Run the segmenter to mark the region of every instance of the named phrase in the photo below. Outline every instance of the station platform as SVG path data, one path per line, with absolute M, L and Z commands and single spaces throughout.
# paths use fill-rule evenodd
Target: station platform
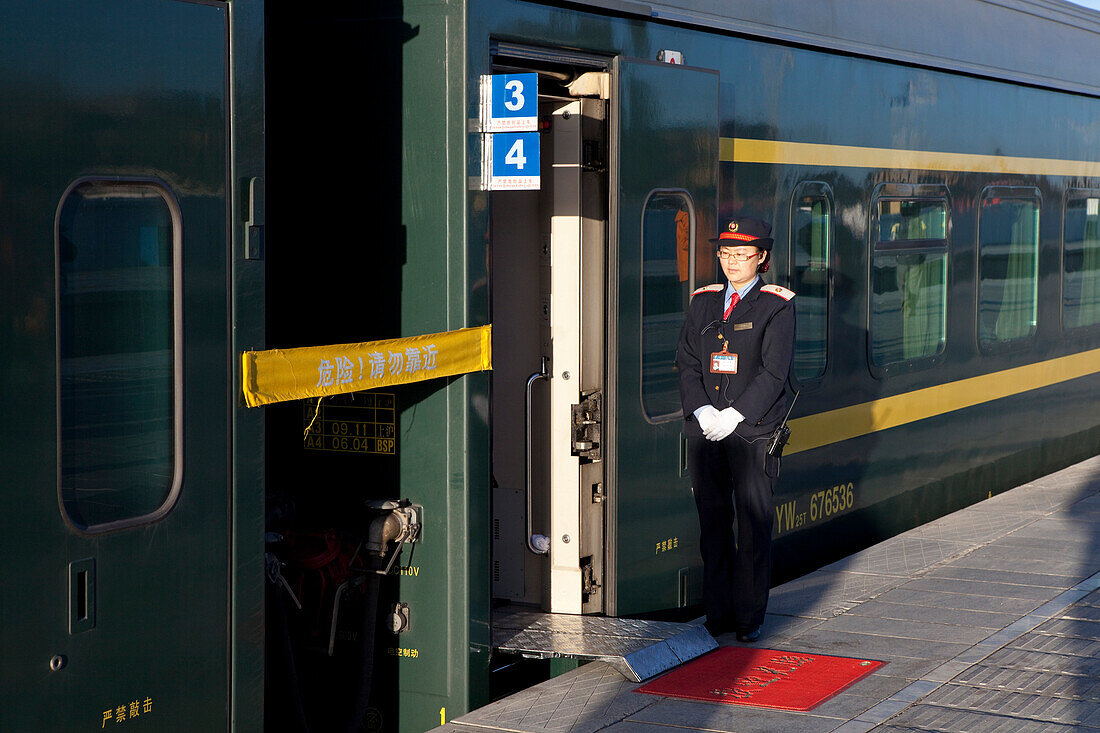
M 847 733 L 929 731 L 951 733 L 1100 731 L 1100 460 L 1097 456 L 892 538 L 813 573 L 773 589 L 761 640 L 751 646 L 799 654 L 815 654 L 883 661 L 882 666 L 808 712 L 688 700 L 638 693 L 642 683 L 629 681 L 609 663 L 595 661 L 462 716 L 434 730 L 440 733 L 542 732 L 577 733 L 654 733 L 689 730 L 736 733 L 791 731 Z M 717 638 L 721 646 L 740 646 L 731 633 Z

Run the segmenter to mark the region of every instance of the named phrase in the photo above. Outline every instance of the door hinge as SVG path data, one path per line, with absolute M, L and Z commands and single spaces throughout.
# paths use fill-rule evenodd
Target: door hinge
M 581 458 L 583 462 L 596 462 L 602 459 L 602 439 L 601 435 L 602 413 L 602 394 L 599 390 L 582 394 L 582 401 L 578 404 L 572 406 L 572 454 Z
M 603 173 L 607 171 L 606 161 L 602 151 L 602 146 L 599 140 L 593 139 L 586 139 L 582 141 L 582 170 L 589 172 Z
M 581 558 L 582 582 L 582 596 L 583 602 L 590 602 L 591 598 L 599 592 L 602 586 L 595 574 L 595 570 L 592 556 Z

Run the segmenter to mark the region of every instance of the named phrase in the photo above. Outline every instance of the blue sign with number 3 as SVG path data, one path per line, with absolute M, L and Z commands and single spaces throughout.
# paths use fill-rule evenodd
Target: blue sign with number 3
M 492 75 L 490 89 L 489 117 L 486 121 L 488 131 L 513 130 L 522 130 L 529 131 L 537 129 L 538 80 L 536 73 Z

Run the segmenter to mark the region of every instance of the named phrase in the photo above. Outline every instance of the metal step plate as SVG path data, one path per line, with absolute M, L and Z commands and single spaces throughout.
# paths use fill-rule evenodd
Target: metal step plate
M 716 648 L 717 644 L 702 625 L 617 618 L 544 613 L 519 607 L 508 606 L 493 612 L 493 646 L 495 650 L 536 658 L 564 657 L 608 662 L 628 680 L 640 682 Z

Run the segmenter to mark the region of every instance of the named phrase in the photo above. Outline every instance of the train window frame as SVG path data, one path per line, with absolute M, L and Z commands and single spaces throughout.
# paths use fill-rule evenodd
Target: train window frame
M 795 358 L 792 362 L 792 381 L 802 389 L 811 390 L 821 385 L 824 381 L 832 363 L 830 344 L 832 331 L 832 307 L 834 295 L 835 219 L 835 200 L 832 189 L 827 183 L 820 181 L 803 181 L 796 185 L 791 195 L 788 222 L 788 269 L 787 278 L 789 286 L 796 292 L 796 305 L 802 302 L 796 280 L 796 210 L 800 200 L 813 200 L 817 203 L 824 203 L 826 210 L 826 235 L 827 239 L 825 259 L 824 359 L 819 372 L 811 377 L 801 377 L 796 373 L 795 365 L 797 358 L 797 340 Z M 805 319 L 799 317 L 800 326 Z
M 1092 334 L 1100 331 L 1100 321 L 1083 325 L 1067 325 L 1067 310 L 1066 306 L 1067 290 L 1067 252 L 1069 239 L 1068 232 L 1069 209 L 1072 201 L 1081 200 L 1086 200 L 1086 216 L 1090 216 L 1087 210 L 1092 200 L 1096 201 L 1097 213 L 1090 215 L 1100 217 L 1100 189 L 1092 188 L 1068 188 L 1065 193 L 1063 200 L 1062 215 L 1062 230 L 1060 256 L 1060 279 L 1059 320 L 1063 337 L 1069 337 L 1073 338 Z
M 982 188 L 975 202 L 976 213 L 975 260 L 974 264 L 976 276 L 974 295 L 975 338 L 979 352 L 983 354 L 998 354 L 1025 349 L 1036 340 L 1039 330 L 1039 273 L 1041 242 L 1042 194 L 1038 187 L 992 185 Z M 984 337 L 982 323 L 983 271 L 982 267 L 983 253 L 983 235 L 986 229 L 983 224 L 986 202 L 991 199 L 1025 201 L 1034 202 L 1035 218 L 1034 269 L 1032 290 L 1034 294 L 1033 305 L 1034 320 L 1029 334 L 1005 340 L 988 340 Z
M 84 176 L 70 183 L 60 198 L 55 212 L 54 225 L 55 370 L 56 450 L 56 487 L 59 510 L 65 522 L 75 530 L 86 535 L 99 535 L 120 530 L 152 524 L 166 517 L 176 505 L 182 490 L 184 467 L 184 410 L 183 265 L 183 218 L 178 200 L 168 185 L 159 179 L 143 177 L 107 176 Z M 171 288 L 171 382 L 172 394 L 169 401 L 172 411 L 170 444 L 172 455 L 169 463 L 172 473 L 165 485 L 166 490 L 162 502 L 153 510 L 100 523 L 84 524 L 71 515 L 64 489 L 64 448 L 62 337 L 63 322 L 62 285 L 62 221 L 65 208 L 75 192 L 97 188 L 102 196 L 129 192 L 136 197 L 155 197 L 165 205 L 171 230 L 168 240 L 172 257 L 170 278 Z
M 639 325 L 638 348 L 639 357 L 638 368 L 639 402 L 644 419 L 649 423 L 654 425 L 681 419 L 683 414 L 682 407 L 678 405 L 674 411 L 651 414 L 650 406 L 647 398 L 645 375 L 646 360 L 645 353 L 647 330 L 645 326 L 646 284 L 646 215 L 653 200 L 658 197 L 678 199 L 685 205 L 688 215 L 688 273 L 686 295 L 680 311 L 681 319 L 685 318 L 690 297 L 696 286 L 697 246 L 697 215 L 694 200 L 689 191 L 681 188 L 655 188 L 648 192 L 643 202 L 641 211 L 639 251 Z M 675 346 L 672 352 L 672 365 L 675 370 Z M 675 392 L 677 404 L 679 402 L 679 389 L 678 383 Z M 677 328 L 677 338 L 681 329 Z
M 867 217 L 868 258 L 866 276 L 867 308 L 867 333 L 866 354 L 868 366 L 872 376 L 879 379 L 933 368 L 943 362 L 950 337 L 950 320 L 948 316 L 953 269 L 951 265 L 951 234 L 953 226 L 953 209 L 950 189 L 944 184 L 921 184 L 879 183 L 872 192 Z M 876 360 L 875 336 L 875 265 L 879 257 L 908 255 L 937 255 L 943 258 L 939 326 L 941 335 L 937 348 L 933 353 L 883 362 Z M 934 203 L 943 207 L 943 237 L 893 239 L 881 239 L 878 235 L 881 223 L 881 204 L 887 202 L 918 203 Z

